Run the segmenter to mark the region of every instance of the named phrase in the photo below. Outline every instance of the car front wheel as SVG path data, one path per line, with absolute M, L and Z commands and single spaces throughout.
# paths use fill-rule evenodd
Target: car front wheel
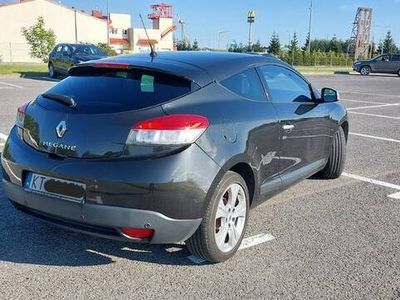
M 334 137 L 331 147 L 329 156 L 328 161 L 324 169 L 320 172 L 320 176 L 325 179 L 335 179 L 341 176 L 344 168 L 346 157 L 346 139 L 343 128 L 340 126 Z
M 360 70 L 360 74 L 364 76 L 366 76 L 370 74 L 371 72 L 371 68 L 368 66 L 363 66 Z
M 227 260 L 235 254 L 240 246 L 246 229 L 249 213 L 249 194 L 247 186 L 243 178 L 238 174 L 229 170 L 223 177 L 215 189 L 207 208 L 202 223 L 193 236 L 186 241 L 186 245 L 192 254 L 210 262 L 221 262 Z

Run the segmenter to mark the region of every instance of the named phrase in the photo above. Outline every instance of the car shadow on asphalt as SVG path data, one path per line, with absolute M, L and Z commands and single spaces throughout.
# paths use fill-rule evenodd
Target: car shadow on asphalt
M 59 78 L 50 78 L 47 72 L 21 72 L 20 74 L 20 78 L 22 78 L 34 80 L 43 81 L 58 82 L 64 78 L 57 77 Z
M 0 230 L 1 234 L 0 241 L 0 262 L 54 266 L 94 266 L 115 263 L 121 258 L 132 261 L 165 265 L 190 266 L 196 265 L 188 259 L 189 253 L 184 244 L 156 245 L 122 242 L 99 238 L 69 231 L 38 220 L 14 209 L 6 198 L 0 183 Z

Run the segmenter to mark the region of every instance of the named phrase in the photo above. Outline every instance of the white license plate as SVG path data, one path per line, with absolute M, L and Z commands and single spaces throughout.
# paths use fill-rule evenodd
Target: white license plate
M 82 183 L 66 180 L 43 175 L 29 172 L 26 177 L 24 185 L 25 190 L 32 192 L 64 199 L 70 201 L 81 202 L 84 200 L 86 188 L 86 185 Z

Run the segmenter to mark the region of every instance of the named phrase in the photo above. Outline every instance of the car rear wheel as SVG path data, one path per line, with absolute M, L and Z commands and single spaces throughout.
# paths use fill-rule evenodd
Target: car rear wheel
M 363 66 L 360 70 L 360 74 L 364 76 L 366 76 L 370 74 L 371 72 L 371 68 L 368 66 Z
M 49 76 L 52 78 L 56 78 L 57 76 L 57 74 L 54 68 L 54 66 L 51 62 L 48 67 L 49 71 Z
M 233 256 L 237 251 L 242 241 L 247 224 L 249 213 L 249 194 L 247 186 L 243 178 L 238 174 L 229 170 L 223 177 L 217 186 L 208 205 L 204 218 L 200 226 L 191 238 L 186 241 L 186 245 L 192 254 L 210 262 L 221 262 L 226 260 Z
M 329 156 L 328 161 L 324 169 L 321 171 L 320 176 L 325 179 L 335 179 L 341 176 L 344 168 L 346 156 L 346 138 L 342 127 L 339 128 L 334 137 Z
M 400 78 L 400 68 L 397 73 L 397 74 Z

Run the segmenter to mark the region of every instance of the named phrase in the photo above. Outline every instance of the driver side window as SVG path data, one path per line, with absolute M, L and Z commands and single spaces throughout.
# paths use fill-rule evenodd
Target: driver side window
M 268 89 L 269 95 L 273 103 L 281 103 L 304 102 L 312 102 L 313 98 L 310 86 L 309 84 L 294 72 L 286 68 L 274 65 L 267 65 L 259 68 L 263 80 Z

